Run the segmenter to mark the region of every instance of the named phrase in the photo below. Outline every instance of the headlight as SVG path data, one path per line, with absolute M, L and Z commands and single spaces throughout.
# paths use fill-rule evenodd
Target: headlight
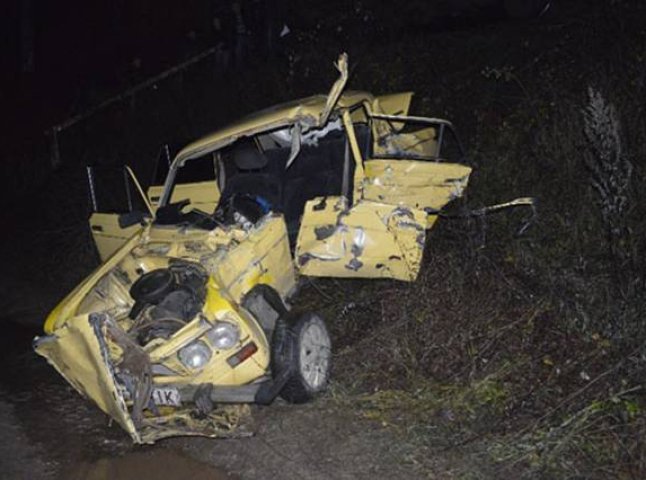
M 238 343 L 240 336 L 239 328 L 233 323 L 221 321 L 216 323 L 214 327 L 206 334 L 215 349 L 226 350 L 232 348 Z
M 211 358 L 211 349 L 202 341 L 196 341 L 179 350 L 178 356 L 183 365 L 191 369 L 202 369 Z

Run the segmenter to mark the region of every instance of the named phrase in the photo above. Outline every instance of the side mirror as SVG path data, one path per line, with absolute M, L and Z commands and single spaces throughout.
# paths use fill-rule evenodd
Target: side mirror
M 144 212 L 135 210 L 127 213 L 120 214 L 118 218 L 118 223 L 120 228 L 124 229 L 138 223 L 142 223 L 149 215 Z

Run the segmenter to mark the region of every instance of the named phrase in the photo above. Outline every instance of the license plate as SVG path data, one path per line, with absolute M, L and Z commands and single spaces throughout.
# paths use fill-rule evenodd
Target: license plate
M 153 400 L 156 405 L 171 406 L 177 407 L 181 406 L 181 401 L 179 392 L 176 388 L 170 387 L 158 387 L 153 389 L 152 396 Z

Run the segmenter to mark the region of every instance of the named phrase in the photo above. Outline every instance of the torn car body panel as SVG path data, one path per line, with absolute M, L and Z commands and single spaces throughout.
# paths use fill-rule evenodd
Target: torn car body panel
M 284 299 L 294 287 L 296 281 L 284 219 L 273 215 L 251 232 L 245 240 L 229 250 L 228 254 L 217 260 L 217 265 L 213 269 L 213 278 L 227 293 L 236 302 L 241 302 L 243 297 L 255 284 L 262 284 L 271 285 Z
M 363 185 L 363 194 L 365 199 L 397 205 L 404 205 L 430 213 L 439 211 L 449 202 L 462 196 L 468 182 L 471 171 L 470 167 L 459 164 L 415 161 L 411 160 L 395 160 L 379 159 L 365 162 L 365 179 Z M 435 215 L 430 215 L 428 222 L 434 222 Z M 427 223 L 427 228 L 431 228 L 434 223 Z
M 105 337 L 105 325 L 96 318 L 84 315 L 69 322 L 63 327 L 56 330 L 56 335 L 42 337 L 37 339 L 34 346 L 37 353 L 45 357 L 48 361 L 81 395 L 94 401 L 100 409 L 112 417 L 132 436 L 135 443 L 140 440 L 124 399 L 116 383 Z
M 392 278 L 408 281 L 415 279 L 419 271 L 425 238 L 425 230 L 426 214 L 422 211 L 376 202 L 359 202 L 349 209 L 343 208 L 343 198 L 316 198 L 306 204 L 303 220 L 298 239 L 295 256 L 299 270 L 303 275 L 366 278 Z
M 248 415 L 248 410 L 242 406 L 225 406 L 197 419 L 188 408 L 167 409 L 153 416 L 148 409 L 151 396 L 156 392 L 151 367 L 151 361 L 146 353 L 130 339 L 124 336 L 119 326 L 108 316 L 91 314 L 75 317 L 53 335 L 40 338 L 35 341 L 36 352 L 45 357 L 48 361 L 81 395 L 94 401 L 98 407 L 116 421 L 131 437 L 135 443 L 153 443 L 162 438 L 179 435 L 195 435 L 217 437 L 225 437 L 236 435 L 236 430 Z M 158 406 L 157 410 L 164 410 L 164 406 Z

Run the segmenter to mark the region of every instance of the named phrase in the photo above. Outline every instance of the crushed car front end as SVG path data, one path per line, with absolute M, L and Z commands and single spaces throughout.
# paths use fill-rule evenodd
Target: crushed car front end
M 295 291 L 297 274 L 318 277 L 385 278 L 414 281 L 420 270 L 427 234 L 445 205 L 463 194 L 472 169 L 462 163 L 464 152 L 448 120 L 407 116 L 411 92 L 377 97 L 365 92 L 342 92 L 348 77 L 347 56 L 341 55 L 337 64 L 340 75 L 327 96 L 317 95 L 267 109 L 193 142 L 180 151 L 170 165 L 164 185 L 156 187 L 148 202 L 140 185 L 135 181 L 150 216 L 95 211 L 89 222 L 104 263 L 57 306 L 44 324 L 46 336 L 35 339 L 35 348 L 78 390 L 118 422 L 137 443 L 149 443 L 166 436 L 187 435 L 228 436 L 245 432 L 239 426 L 250 403 L 269 403 L 278 394 L 292 403 L 306 402 L 325 390 L 329 376 L 332 344 L 323 318 L 315 312 L 288 312 L 285 301 Z M 208 178 L 192 178 L 190 166 L 204 167 Z
M 238 428 L 248 408 L 241 404 L 271 401 L 280 388 L 280 372 L 271 373 L 269 340 L 273 324 L 260 325 L 256 318 L 231 297 L 222 284 L 226 267 L 222 259 L 231 248 L 241 244 L 231 239 L 239 232 L 199 232 L 195 235 L 180 234 L 181 241 L 162 241 L 151 239 L 150 227 L 146 227 L 62 301 L 50 315 L 45 326 L 46 335 L 35 339 L 34 346 L 79 393 L 93 401 L 124 428 L 136 443 L 150 443 L 167 436 L 184 435 L 224 436 L 244 434 L 244 429 Z M 217 267 L 210 274 L 203 265 L 208 256 Z M 178 236 L 177 232 L 167 229 L 166 237 Z M 245 290 L 255 280 L 247 278 Z

